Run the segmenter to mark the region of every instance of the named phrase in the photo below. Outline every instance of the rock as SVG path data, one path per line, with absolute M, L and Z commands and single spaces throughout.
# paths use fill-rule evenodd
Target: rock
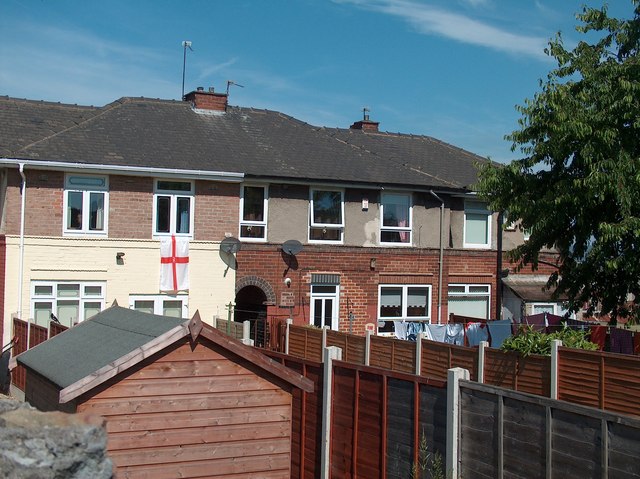
M 0 398 L 0 467 L 3 477 L 21 479 L 86 478 L 107 479 L 113 476 L 113 466 L 106 453 L 107 436 L 104 419 L 98 416 L 83 414 L 68 414 L 60 412 L 41 412 L 24 403 L 8 398 Z

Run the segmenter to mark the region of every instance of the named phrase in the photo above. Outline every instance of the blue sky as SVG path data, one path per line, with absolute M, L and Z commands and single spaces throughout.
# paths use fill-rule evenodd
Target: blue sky
M 0 0 L 0 94 L 24 98 L 101 106 L 126 95 L 179 100 L 182 86 L 183 40 L 191 41 L 194 49 L 187 54 L 185 91 L 212 86 L 223 92 L 229 79 L 245 86 L 231 88 L 230 104 L 277 110 L 314 125 L 345 127 L 362 118 L 362 107 L 369 107 L 371 120 L 380 122 L 380 130 L 431 136 L 503 163 L 517 157 L 503 137 L 516 128 L 519 115 L 514 108 L 539 90 L 538 82 L 555 65 L 543 52 L 548 40 L 560 31 L 569 47 L 578 41 L 575 16 L 583 4 L 600 6 L 603 2 L 564 0 L 213 0 Z M 613 16 L 631 17 L 631 0 L 613 0 L 609 10 Z

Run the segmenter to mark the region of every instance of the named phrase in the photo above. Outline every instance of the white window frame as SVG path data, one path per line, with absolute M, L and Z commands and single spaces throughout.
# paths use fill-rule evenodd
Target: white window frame
M 311 325 L 314 325 L 315 307 L 315 300 L 331 299 L 333 300 L 332 313 L 332 320 L 331 329 L 337 331 L 339 328 L 339 295 L 340 285 L 315 284 L 311 284 L 310 303 L 310 309 L 309 320 Z M 314 292 L 314 286 L 323 287 L 334 287 L 335 289 L 334 293 L 322 292 Z
M 30 298 L 31 318 L 36 319 L 35 312 L 35 307 L 36 303 L 51 302 L 51 312 L 58 318 L 58 301 L 78 301 L 78 312 L 79 316 L 74 324 L 63 324 L 66 326 L 72 326 L 89 318 L 83 318 L 84 309 L 85 303 L 100 303 L 100 311 L 104 310 L 105 306 L 106 288 L 106 282 L 102 281 L 57 281 L 35 280 L 31 282 Z M 79 285 L 79 296 L 59 296 L 57 292 L 60 285 Z M 36 295 L 35 291 L 37 287 L 50 287 L 52 292 L 46 295 Z M 86 287 L 100 287 L 102 292 L 98 295 L 88 294 L 84 292 Z
M 411 193 L 390 191 L 381 193 L 380 200 L 380 244 L 387 246 L 407 247 L 411 247 L 413 243 L 412 226 L 413 228 L 413 196 Z M 384 200 L 385 196 L 392 196 L 404 196 L 408 197 L 408 203 L 409 207 L 408 216 L 408 226 L 403 227 L 391 226 L 384 226 Z M 382 235 L 383 231 L 403 233 L 407 233 L 410 239 L 406 242 L 386 242 L 382 240 Z
M 450 297 L 464 298 L 483 297 L 487 298 L 487 305 L 486 318 L 489 319 L 491 314 L 491 285 L 484 283 L 449 283 L 448 288 L 447 303 Z M 460 287 L 464 288 L 464 292 L 452 292 L 451 287 Z M 477 291 L 470 291 L 474 287 L 479 287 L 486 288 L 486 290 L 481 292 Z
M 129 296 L 129 308 L 134 310 L 135 302 L 138 301 L 154 301 L 154 314 L 159 315 L 163 315 L 164 308 L 163 302 L 168 300 L 171 301 L 182 301 L 182 318 L 189 319 L 189 313 L 188 304 L 189 294 L 183 294 L 171 295 L 163 294 L 137 294 Z
M 160 179 L 154 179 L 154 191 L 152 208 L 153 212 L 152 236 L 156 238 L 160 237 L 173 235 L 182 237 L 193 238 L 195 226 L 194 218 L 195 206 L 195 186 L 194 181 L 190 180 L 158 178 Z M 169 232 L 157 232 L 157 226 L 158 215 L 157 206 L 157 201 L 159 197 L 166 197 L 170 197 L 170 217 Z M 177 202 L 179 198 L 188 198 L 190 202 L 189 207 L 189 233 L 176 233 L 177 215 Z M 163 189 L 159 188 L 158 183 L 163 181 L 190 184 L 190 191 L 182 191 L 167 189 Z
M 427 322 L 431 322 L 432 304 L 432 285 L 428 284 L 378 284 L 378 300 L 377 313 L 378 321 L 409 321 L 414 322 L 418 321 Z M 382 290 L 385 288 L 402 288 L 402 295 L 401 299 L 402 303 L 402 315 L 398 317 L 394 316 L 381 316 Z M 410 288 L 424 288 L 428 289 L 427 305 L 427 316 L 407 316 L 408 298 L 408 292 Z
M 240 213 L 238 237 L 241 241 L 248 242 L 267 242 L 267 229 L 268 207 L 268 185 L 254 184 L 244 184 L 241 186 L 240 201 Z M 263 221 L 258 221 L 244 220 L 244 207 L 245 189 L 246 187 L 257 188 L 263 188 Z M 264 233 L 263 237 L 246 237 L 242 236 L 242 227 L 250 227 L 264 227 Z
M 478 200 L 465 200 L 464 209 L 464 222 L 463 227 L 464 243 L 464 248 L 489 249 L 491 248 L 492 234 L 492 214 L 483 202 Z M 467 241 L 467 214 L 473 214 L 486 215 L 487 227 L 487 235 L 486 242 L 482 243 L 471 243 Z
M 559 305 L 557 303 L 547 302 L 537 302 L 533 303 L 530 303 L 531 307 L 531 314 L 542 314 L 540 313 L 536 313 L 535 310 L 536 307 L 549 307 L 549 306 L 553 308 L 553 310 L 551 314 L 555 315 L 559 315 L 558 312 Z
M 108 236 L 108 231 L 109 191 L 109 177 L 104 175 L 72 174 L 66 174 L 63 201 L 63 236 Z M 91 194 L 102 194 L 104 202 L 103 215 L 103 230 L 90 230 L 90 202 Z M 82 225 L 80 229 L 72 229 L 68 228 L 69 220 L 69 193 L 77 193 L 82 193 Z M 88 184 L 73 184 L 74 179 L 91 181 L 96 182 L 101 181 L 104 185 Z
M 326 244 L 343 244 L 344 239 L 345 217 L 345 194 L 344 189 L 330 188 L 314 187 L 309 190 L 309 216 L 308 239 L 309 243 Z M 324 223 L 316 222 L 314 216 L 313 201 L 313 195 L 315 191 L 326 192 L 339 192 L 341 196 L 341 206 L 340 211 L 341 221 L 339 224 L 329 223 Z M 339 233 L 339 239 L 335 240 L 311 239 L 311 228 L 317 228 L 337 230 Z

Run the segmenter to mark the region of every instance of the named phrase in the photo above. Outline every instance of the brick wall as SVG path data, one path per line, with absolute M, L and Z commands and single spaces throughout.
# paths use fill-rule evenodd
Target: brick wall
M 0 346 L 3 346 L 9 342 L 10 338 L 3 338 L 4 324 L 4 316 L 3 312 L 5 311 L 5 292 L 6 270 L 6 239 L 4 235 L 0 235 Z
M 355 334 L 363 334 L 366 323 L 377 323 L 378 310 L 378 284 L 431 284 L 431 321 L 437 321 L 438 293 L 438 271 L 439 249 L 422 249 L 334 247 L 309 245 L 293 259 L 289 261 L 291 267 L 287 270 L 287 255 L 283 254 L 277 245 L 269 244 L 265 245 L 243 244 L 242 250 L 237 253 L 238 264 L 237 283 L 247 276 L 257 276 L 267 281 L 276 293 L 276 304 L 268 307 L 268 315 L 287 315 L 290 309 L 281 307 L 283 293 L 293 293 L 294 299 L 293 317 L 296 324 L 308 324 L 311 273 L 337 273 L 341 274 L 339 315 L 340 321 L 339 330 L 349 331 L 350 326 Z M 491 317 L 495 317 L 496 253 L 491 251 L 445 251 L 443 273 L 443 322 L 447 317 L 447 283 L 465 282 L 492 285 Z M 285 276 L 293 279 L 290 288 L 284 284 Z M 348 320 L 350 311 L 354 317 L 353 323 Z M 375 267 L 371 266 L 375 258 Z
M 109 175 L 109 203 L 108 238 L 141 239 L 148 239 L 152 238 L 153 218 L 153 178 L 147 177 Z M 25 225 L 25 235 L 30 236 L 48 236 L 61 237 L 63 228 L 63 212 L 64 172 L 59 172 L 26 169 L 25 173 L 27 177 L 27 187 Z M 203 241 L 221 241 L 227 232 L 237 237 L 239 211 L 239 184 L 196 181 L 195 216 L 195 239 Z M 18 235 L 20 231 L 21 196 L 20 192 L 21 178 L 17 170 L 10 170 L 8 175 L 6 203 L 5 235 Z

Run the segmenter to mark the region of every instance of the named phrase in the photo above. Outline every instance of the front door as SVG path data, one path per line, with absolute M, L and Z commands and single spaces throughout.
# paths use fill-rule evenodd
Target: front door
M 338 330 L 338 286 L 332 285 L 311 285 L 311 306 L 310 315 L 311 323 L 317 327 L 322 328 L 326 326 L 334 330 Z

